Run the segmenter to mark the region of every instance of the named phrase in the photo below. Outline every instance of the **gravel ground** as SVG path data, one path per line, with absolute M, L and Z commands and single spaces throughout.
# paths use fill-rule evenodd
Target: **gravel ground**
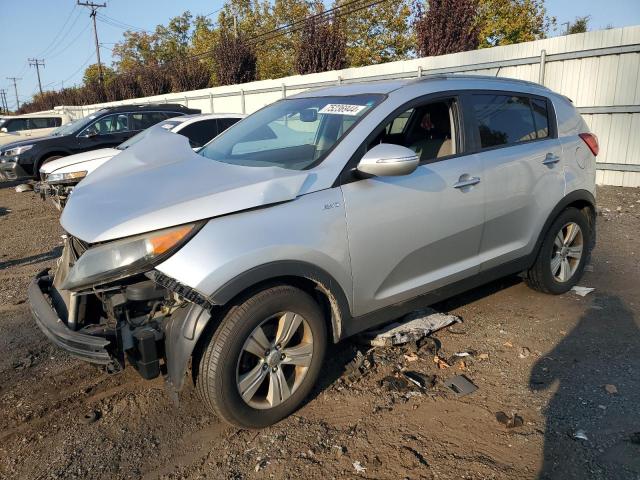
M 25 302 L 27 285 L 34 274 L 53 264 L 61 245 L 57 211 L 31 193 L 15 194 L 11 184 L 0 183 L 0 444 L 0 478 L 42 479 L 49 478 L 255 478 L 498 479 L 529 478 L 588 479 L 640 479 L 640 189 L 601 188 L 599 192 L 598 247 L 580 284 L 597 289 L 584 298 L 572 293 L 554 297 L 532 292 L 516 276 L 491 284 L 436 306 L 461 317 L 464 322 L 434 335 L 441 348 L 437 355 L 451 366 L 438 369 L 431 344 L 418 348 L 377 349 L 372 353 L 350 341 L 331 348 L 319 386 L 299 412 L 273 427 L 258 431 L 243 431 L 228 427 L 202 408 L 192 387 L 188 385 L 176 406 L 165 393 L 161 379 L 145 382 L 132 370 L 112 377 L 51 347 L 32 320 Z M 443 381 L 462 372 L 479 387 L 473 394 L 458 397 L 443 386 Z M 436 376 L 436 386 L 422 390 L 408 386 L 397 372 L 403 368 Z M 522 425 L 509 428 L 495 420 L 499 411 L 522 418 Z M 358 372 L 346 366 L 362 350 L 366 360 Z M 473 352 L 462 361 L 449 359 L 459 351 Z

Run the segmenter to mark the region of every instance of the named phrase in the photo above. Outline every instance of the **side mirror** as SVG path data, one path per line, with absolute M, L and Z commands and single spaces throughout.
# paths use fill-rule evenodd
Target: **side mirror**
M 89 131 L 85 133 L 82 137 L 87 138 L 92 138 L 98 136 L 98 132 L 96 131 Z
M 382 143 L 369 150 L 363 157 L 358 164 L 357 171 L 370 175 L 379 176 L 396 176 L 407 175 L 413 172 L 419 164 L 419 159 L 414 151 L 406 147 L 394 144 L 388 144 Z

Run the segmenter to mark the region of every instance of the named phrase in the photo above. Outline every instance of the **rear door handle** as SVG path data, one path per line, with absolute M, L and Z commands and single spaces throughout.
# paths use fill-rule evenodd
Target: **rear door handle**
M 560 161 L 560 157 L 551 153 L 547 153 L 546 157 L 545 158 L 542 163 L 545 165 L 552 165 L 557 163 Z
M 471 177 L 471 176 L 467 174 L 462 174 L 464 175 L 460 176 L 459 181 L 453 185 L 453 187 L 459 189 L 475 185 L 479 183 L 481 178 L 477 177 Z

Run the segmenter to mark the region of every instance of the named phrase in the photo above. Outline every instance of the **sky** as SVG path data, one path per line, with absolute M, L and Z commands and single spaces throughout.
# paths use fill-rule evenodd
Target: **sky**
M 93 32 L 88 8 L 76 5 L 76 0 L 0 0 L 0 36 L 2 40 L 0 51 L 0 89 L 6 89 L 10 108 L 15 108 L 16 101 L 13 83 L 5 77 L 21 77 L 17 82 L 20 103 L 26 102 L 38 89 L 36 69 L 28 64 L 28 58 L 44 59 L 45 65 L 40 71 L 43 90 L 81 83 L 85 67 L 96 62 Z M 107 7 L 99 9 L 99 13 L 108 17 L 97 22 L 102 62 L 111 65 L 111 49 L 128 27 L 151 31 L 159 24 L 163 23 L 189 9 L 193 15 L 208 15 L 216 19 L 218 10 L 225 0 L 92 0 L 96 3 L 107 3 Z M 640 24 L 640 0 L 545 0 L 548 14 L 556 17 L 558 28 L 551 35 L 559 35 L 564 29 L 563 22 L 572 21 L 579 16 L 590 15 L 590 30 L 598 30 L 610 25 L 617 27 Z

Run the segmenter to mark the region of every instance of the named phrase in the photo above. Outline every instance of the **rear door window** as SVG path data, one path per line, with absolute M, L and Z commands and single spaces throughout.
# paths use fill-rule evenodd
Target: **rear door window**
M 180 130 L 178 133 L 188 138 L 191 147 L 194 148 L 202 147 L 217 135 L 217 124 L 215 119 L 210 119 L 197 122 L 189 125 Z
M 53 128 L 61 125 L 61 119 L 58 117 L 43 117 L 39 118 L 29 118 L 29 125 L 30 129 L 34 129 Z
M 549 136 L 549 125 L 547 105 L 546 101 L 536 98 L 530 98 L 533 113 L 536 131 L 537 138 L 545 138 Z
M 26 119 L 13 119 L 9 121 L 3 126 L 7 129 L 7 132 L 15 132 L 24 130 L 28 129 L 28 124 Z
M 529 97 L 524 96 L 510 95 L 474 94 L 471 98 L 472 108 L 478 131 L 481 149 L 498 146 L 516 144 L 548 136 L 548 124 L 540 120 L 541 128 L 537 129 Z

